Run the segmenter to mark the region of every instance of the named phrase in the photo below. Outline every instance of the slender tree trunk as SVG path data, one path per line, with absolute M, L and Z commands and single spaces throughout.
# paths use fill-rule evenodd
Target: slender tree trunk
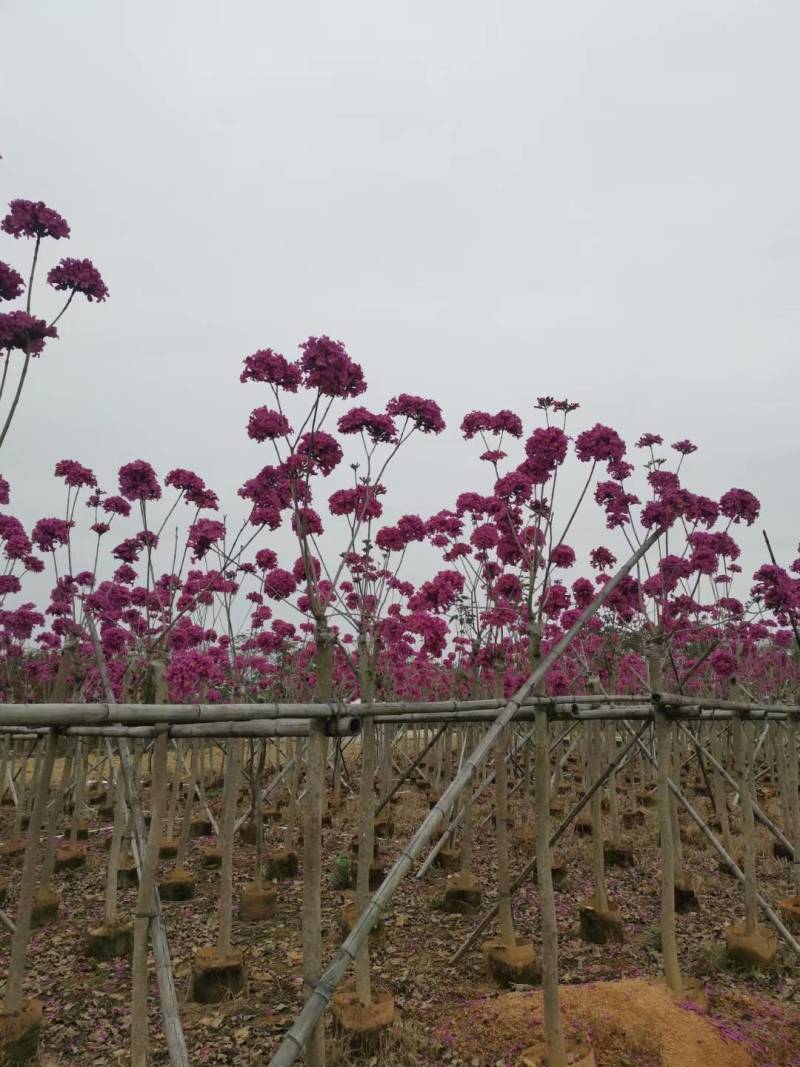
M 749 935 L 756 931 L 758 914 L 757 887 L 755 864 L 755 829 L 752 796 L 753 740 L 751 723 L 744 724 L 738 715 L 733 721 L 733 732 L 738 778 L 738 786 L 742 813 L 744 890 L 745 920 L 745 933 Z
M 73 760 L 73 749 L 69 746 L 64 760 L 60 782 L 54 791 L 54 795 L 47 818 L 47 828 L 45 837 L 44 852 L 40 881 L 40 885 L 43 889 L 50 885 L 54 874 L 56 849 L 55 840 L 63 808 L 64 801 L 71 779 Z
M 592 858 L 595 887 L 595 904 L 598 910 L 607 912 L 609 907 L 605 873 L 604 844 L 603 840 L 602 789 L 597 789 L 591 799 L 592 837 Z M 601 757 L 601 735 L 602 728 L 599 723 L 589 723 L 587 728 L 589 748 L 588 754 L 589 768 L 589 776 L 592 785 L 601 775 L 600 763 Z
M 76 755 L 74 764 L 75 780 L 75 787 L 73 795 L 73 806 L 70 831 L 70 841 L 73 846 L 77 845 L 79 826 L 84 807 L 86 776 L 86 754 L 85 743 L 82 738 L 78 738 L 76 744 Z
M 464 810 L 461 847 L 460 868 L 462 874 L 470 874 L 472 865 L 474 842 L 474 807 L 473 802 L 475 787 L 475 776 L 473 775 L 465 789 Z M 470 752 L 475 747 L 476 741 L 474 728 L 466 728 L 467 748 Z
M 511 902 L 510 854 L 508 816 L 508 755 L 511 727 L 506 727 L 500 735 L 494 749 L 495 777 L 495 807 L 497 854 L 498 902 L 498 919 L 501 942 L 508 947 L 514 947 L 516 943 Z M 504 686 L 504 665 L 498 661 L 495 665 L 494 695 L 497 700 L 502 697 Z
M 124 800 L 124 790 L 121 773 L 117 778 L 114 808 L 114 819 L 111 843 L 108 856 L 105 895 L 105 925 L 111 927 L 115 926 L 118 918 L 117 903 L 117 882 L 122 841 L 126 817 L 126 808 Z
M 548 1067 L 567 1067 L 566 1053 L 560 1016 L 560 1005 L 558 959 L 558 938 L 555 899 L 552 878 L 550 843 L 550 797 L 549 724 L 546 710 L 537 707 L 535 714 L 536 763 L 535 770 L 535 806 L 536 854 L 542 941 L 542 973 L 543 1017 Z
M 684 882 L 685 876 L 679 816 L 676 796 L 669 789 L 670 821 L 674 866 L 676 880 Z M 675 769 L 671 778 L 680 789 L 680 778 L 681 752 L 678 738 L 673 728 L 674 748 L 674 763 Z
M 29 753 L 25 746 L 24 740 L 21 744 L 21 757 L 17 803 L 14 825 L 14 834 L 19 835 L 22 830 L 22 821 L 27 809 L 28 783 L 28 772 Z
M 796 719 L 792 718 L 787 724 L 788 770 L 792 815 L 791 825 L 786 827 L 791 835 L 791 840 L 794 851 L 794 858 L 792 866 L 794 894 L 800 899 L 800 794 L 798 790 L 798 749 L 797 745 L 798 731 Z
M 171 840 L 173 836 L 178 801 L 180 793 L 180 781 L 181 777 L 183 748 L 181 740 L 176 740 L 174 754 L 174 766 L 167 815 L 165 838 Z
M 617 774 L 615 770 L 610 776 L 607 783 L 607 792 L 609 803 L 609 815 L 610 831 L 612 844 L 617 845 L 621 840 L 619 801 L 617 786 Z M 614 722 L 606 724 L 606 759 L 609 763 L 614 761 L 617 757 L 619 746 L 617 742 L 617 728 Z
M 306 999 L 313 993 L 322 971 L 321 916 L 321 851 L 323 796 L 327 751 L 327 738 L 320 727 L 312 725 L 307 752 L 307 779 L 304 808 L 303 905 L 302 909 L 303 931 L 303 970 L 304 992 Z M 315 702 L 328 702 L 333 694 L 334 640 L 324 621 L 318 621 L 315 638 L 316 650 L 315 660 L 316 678 L 314 696 Z M 320 1022 L 311 1034 L 306 1049 L 306 1067 L 324 1067 L 325 1061 L 324 1025 Z
M 297 815 L 299 788 L 300 783 L 302 743 L 300 738 L 296 738 L 294 745 L 294 764 L 291 775 L 290 792 L 287 815 L 287 824 L 285 834 L 285 847 L 288 851 L 292 846 Z
M 370 895 L 369 886 L 370 865 L 374 854 L 374 785 L 376 754 L 375 727 L 372 717 L 362 720 L 361 741 L 362 768 L 359 795 L 359 844 L 356 887 L 356 913 L 361 914 L 365 908 Z M 356 994 L 363 1005 L 369 1005 L 371 1000 L 370 960 L 368 939 L 364 939 L 355 960 Z M 374 680 L 369 652 L 362 637 L 359 649 L 359 671 L 361 700 L 365 704 L 374 698 Z
M 189 846 L 195 789 L 199 774 L 199 755 L 198 744 L 197 740 L 191 740 L 190 775 L 183 811 L 176 860 L 176 869 L 185 869 Z
M 43 744 L 44 753 L 29 824 L 20 883 L 21 887 L 17 907 L 15 929 L 11 943 L 5 991 L 4 1007 L 7 1013 L 18 1012 L 22 1006 L 22 988 L 30 931 L 36 870 L 40 855 L 41 833 L 50 786 L 56 747 L 56 735 L 49 732 Z
M 714 791 L 715 808 L 720 822 L 722 841 L 726 851 L 733 857 L 735 854 L 731 831 L 725 784 L 723 777 L 715 767 L 712 771 L 712 787 Z M 721 728 L 714 730 L 712 724 L 712 736 L 710 740 L 711 751 L 716 760 L 722 765 L 726 762 Z
M 160 831 L 164 812 L 166 785 L 166 760 L 168 739 L 166 733 L 162 733 L 155 740 L 151 784 L 151 820 L 146 846 L 142 860 L 138 895 L 134 923 L 134 939 L 132 964 L 131 1037 L 131 1067 L 147 1067 L 149 1044 L 147 1002 L 148 980 L 148 940 L 151 917 L 156 914 L 155 899 L 155 878 L 159 855 Z
M 222 811 L 220 819 L 220 838 L 222 849 L 218 947 L 221 952 L 229 952 L 231 948 L 233 895 L 233 859 L 234 829 L 238 796 L 241 753 L 241 741 L 233 738 L 229 743 L 223 794 Z
M 669 988 L 677 992 L 682 991 L 683 983 L 678 959 L 675 917 L 675 866 L 670 809 L 669 783 L 673 742 L 671 726 L 659 707 L 655 705 L 655 724 L 657 755 L 657 789 L 658 823 L 661 846 L 662 863 L 661 896 L 661 933 L 663 962 L 666 982 Z M 663 692 L 663 679 L 661 646 L 657 642 L 648 655 L 650 688 L 653 693 Z

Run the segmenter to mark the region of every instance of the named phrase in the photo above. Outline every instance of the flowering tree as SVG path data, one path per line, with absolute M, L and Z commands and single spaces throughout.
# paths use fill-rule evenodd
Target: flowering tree
M 58 337 L 56 326 L 68 309 L 76 294 L 81 294 L 89 301 L 103 302 L 108 296 L 108 290 L 98 270 L 89 259 L 63 258 L 47 273 L 47 282 L 55 291 L 68 294 L 64 304 L 55 316 L 49 321 L 32 313 L 33 291 L 42 240 L 68 240 L 71 228 L 62 216 L 42 202 L 17 199 L 10 202 L 8 213 L 0 223 L 0 230 L 16 239 L 25 238 L 34 242 L 27 287 L 21 275 L 7 263 L 0 261 L 0 302 L 13 301 L 24 296 L 24 308 L 0 313 L 0 355 L 3 365 L 0 380 L 0 406 L 7 387 L 11 388 L 10 371 L 12 352 L 18 351 L 23 359 L 16 386 L 9 395 L 0 433 L 0 448 L 4 443 L 16 412 L 32 358 L 40 357 L 47 340 Z

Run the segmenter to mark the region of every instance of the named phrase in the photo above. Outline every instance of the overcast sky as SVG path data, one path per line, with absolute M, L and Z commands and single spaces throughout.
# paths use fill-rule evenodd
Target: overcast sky
M 631 444 L 645 430 L 700 445 L 687 470 L 686 485 L 715 497 L 732 486 L 750 487 L 763 501 L 763 522 L 786 563 L 798 541 L 798 405 L 800 117 L 799 6 L 790 0 L 574 2 L 439 0 L 393 4 L 348 0 L 327 3 L 4 0 L 0 5 L 0 198 L 41 198 L 69 218 L 73 239 L 45 248 L 45 265 L 62 254 L 92 257 L 112 291 L 108 304 L 76 306 L 33 370 L 0 465 L 13 484 L 12 510 L 27 522 L 62 507 L 52 468 L 65 455 L 92 466 L 109 490 L 120 463 L 142 456 L 162 474 L 175 465 L 195 467 L 232 507 L 237 487 L 269 457 L 243 433 L 248 411 L 269 398 L 237 381 L 243 356 L 268 345 L 292 357 L 304 337 L 323 332 L 342 340 L 366 371 L 371 407 L 402 390 L 432 396 L 442 404 L 452 432 L 408 451 L 393 473 L 391 510 L 431 513 L 478 481 L 477 449 L 461 442 L 456 426 L 470 408 L 514 407 L 531 424 L 535 397 L 547 392 L 582 402 L 574 430 L 602 421 L 618 428 Z M 578 548 L 602 541 L 594 505 L 573 541 Z M 0 258 L 25 265 L 31 245 L 1 237 Z M 747 566 L 763 562 L 756 528 L 747 539 Z M 56 306 L 39 289 L 33 310 Z

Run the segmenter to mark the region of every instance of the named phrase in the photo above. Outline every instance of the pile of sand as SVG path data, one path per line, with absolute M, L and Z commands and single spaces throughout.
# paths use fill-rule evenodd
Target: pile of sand
M 724 1039 L 704 1015 L 679 1004 L 662 984 L 638 979 L 561 987 L 562 1016 L 566 1037 L 574 1034 L 592 1042 L 599 1067 L 610 1067 L 624 1064 L 639 1067 L 753 1067 L 750 1055 L 739 1046 Z M 465 1005 L 454 1014 L 444 1028 L 447 1043 L 469 1063 L 494 1064 L 498 1061 L 513 1063 L 523 1048 L 542 1040 L 542 993 L 538 991 L 514 993 Z

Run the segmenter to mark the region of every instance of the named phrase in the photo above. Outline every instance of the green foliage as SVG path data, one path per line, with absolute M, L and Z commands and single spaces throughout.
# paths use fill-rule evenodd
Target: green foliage
M 336 857 L 331 875 L 331 884 L 334 889 L 341 890 L 351 888 L 353 875 L 351 859 L 347 854 L 342 853 Z

